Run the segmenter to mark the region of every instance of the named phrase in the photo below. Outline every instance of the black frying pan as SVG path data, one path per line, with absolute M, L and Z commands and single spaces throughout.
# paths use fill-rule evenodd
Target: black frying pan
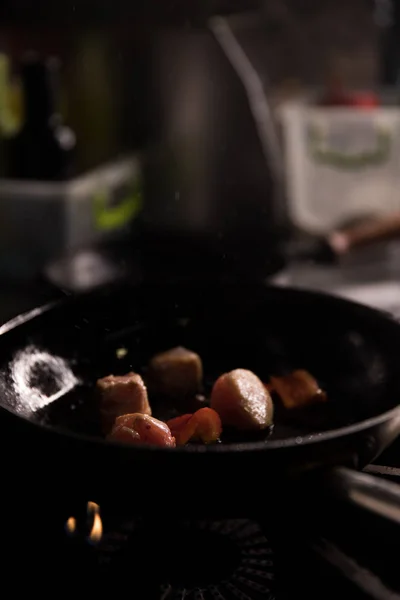
M 174 509 L 180 512 L 254 514 L 293 477 L 301 487 L 307 473 L 322 469 L 334 486 L 357 503 L 398 519 L 396 486 L 350 470 L 363 468 L 400 433 L 400 325 L 387 316 L 369 308 L 323 294 L 245 285 L 186 285 L 172 284 L 163 286 L 113 287 L 42 308 L 9 322 L 0 329 L 0 417 L 3 477 L 20 493 L 72 501 L 76 495 L 119 510 Z M 305 368 L 315 375 L 330 398 L 323 411 L 308 411 L 294 421 L 277 412 L 275 428 L 268 439 L 247 438 L 209 447 L 195 445 L 176 449 L 125 446 L 104 441 L 100 436 L 98 405 L 93 387 L 97 377 L 142 369 L 155 352 L 180 344 L 198 352 L 203 359 L 207 382 L 222 372 L 239 367 L 252 369 L 262 378 L 293 368 Z M 129 351 L 123 359 L 117 357 L 116 350 L 123 346 Z M 164 406 L 156 406 L 153 413 L 163 417 Z

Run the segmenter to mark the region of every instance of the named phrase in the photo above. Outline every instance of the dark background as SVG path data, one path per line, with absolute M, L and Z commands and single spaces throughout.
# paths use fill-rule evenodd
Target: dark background
M 189 29 L 201 28 L 211 14 L 232 14 L 260 9 L 259 18 L 265 33 L 262 40 L 254 40 L 252 49 L 260 70 L 264 69 L 277 95 L 285 93 L 287 88 L 324 82 L 331 70 L 340 71 L 344 83 L 360 87 L 375 85 L 383 78 L 392 79 L 397 67 L 396 35 L 382 37 L 382 30 L 376 23 L 374 3 L 370 0 L 325 0 L 318 3 L 312 0 L 217 0 L 156 0 L 140 2 L 86 0 L 77 2 L 70 0 L 51 1 L 3 0 L 0 4 L 0 51 L 8 53 L 16 64 L 26 50 L 31 49 L 47 54 L 57 54 L 63 61 L 64 113 L 67 121 L 78 134 L 78 169 L 83 171 L 128 149 L 142 147 L 146 140 L 149 124 L 146 81 L 148 50 L 156 28 L 161 25 Z M 384 53 L 386 57 L 382 67 Z

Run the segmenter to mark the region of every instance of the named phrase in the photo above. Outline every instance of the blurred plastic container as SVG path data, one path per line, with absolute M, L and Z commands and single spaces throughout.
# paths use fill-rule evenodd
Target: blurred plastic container
M 123 236 L 133 218 L 138 214 L 142 206 L 140 162 L 135 155 L 111 163 L 70 181 L 55 183 L 27 181 L 0 180 L 0 276 L 15 280 L 28 280 L 34 277 L 49 260 L 77 248 L 107 239 L 118 238 Z
M 290 215 L 295 225 L 312 232 L 323 233 L 342 222 L 360 217 L 400 210 L 400 107 L 386 101 L 382 107 L 365 109 L 349 107 L 321 107 L 313 105 L 310 98 L 288 102 L 281 106 L 279 114 L 283 131 L 288 199 Z

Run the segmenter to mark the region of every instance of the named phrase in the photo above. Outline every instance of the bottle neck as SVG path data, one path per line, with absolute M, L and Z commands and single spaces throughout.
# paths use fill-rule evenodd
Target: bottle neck
M 25 108 L 25 125 L 29 127 L 41 127 L 50 124 L 56 113 L 55 90 L 53 75 L 45 64 L 37 63 L 25 65 L 22 73 Z

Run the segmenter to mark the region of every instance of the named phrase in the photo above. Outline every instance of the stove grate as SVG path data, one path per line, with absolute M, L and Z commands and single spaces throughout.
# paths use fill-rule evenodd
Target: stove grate
M 103 573 L 111 579 L 118 580 L 118 573 L 139 572 L 139 577 L 135 582 L 142 589 L 147 587 L 146 596 L 152 600 L 274 600 L 274 556 L 270 544 L 261 527 L 257 522 L 247 519 L 236 519 L 212 521 L 202 520 L 186 520 L 179 523 L 149 522 L 143 519 L 123 523 L 104 536 L 97 548 L 98 559 Z M 151 569 L 151 582 L 146 582 L 146 576 L 140 575 Z

